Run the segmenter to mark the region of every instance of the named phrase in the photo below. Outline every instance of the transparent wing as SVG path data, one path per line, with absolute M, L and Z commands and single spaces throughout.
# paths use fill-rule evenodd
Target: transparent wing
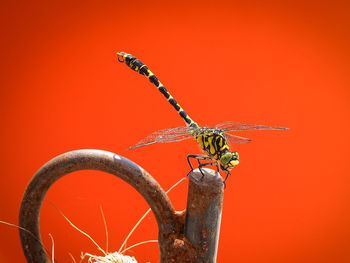
M 226 132 L 231 131 L 236 131 L 255 130 L 285 130 L 289 128 L 278 127 L 274 127 L 262 125 L 249 124 L 245 124 L 236 122 L 228 121 L 230 122 L 225 122 L 217 125 L 216 128 L 219 129 L 220 129 Z
M 159 130 L 154 132 L 145 138 L 140 141 L 136 144 L 128 149 L 129 150 L 148 145 L 155 143 L 167 143 L 179 141 L 187 139 L 192 137 L 191 133 L 189 132 L 194 129 L 190 127 L 177 127 L 175 128 L 171 128 Z
M 247 138 L 246 138 L 230 134 L 226 133 L 225 132 L 225 136 L 229 144 L 239 144 L 237 143 L 242 144 L 248 143 L 252 140 Z

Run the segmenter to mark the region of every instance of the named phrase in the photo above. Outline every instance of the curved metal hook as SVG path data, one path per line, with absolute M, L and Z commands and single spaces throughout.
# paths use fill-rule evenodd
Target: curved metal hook
M 168 257 L 165 253 L 179 235 L 183 228 L 183 217 L 176 213 L 169 199 L 157 181 L 138 165 L 123 157 L 110 152 L 98 150 L 78 150 L 63 154 L 49 161 L 34 175 L 27 188 L 21 203 L 19 219 L 19 225 L 32 233 L 38 238 L 39 242 L 33 238 L 30 234 L 20 229 L 20 237 L 24 253 L 28 262 L 36 262 L 45 263 L 50 261 L 42 247 L 39 226 L 39 218 L 42 202 L 49 188 L 60 178 L 69 173 L 81 170 L 97 170 L 109 173 L 118 177 L 125 181 L 135 188 L 145 199 L 154 213 L 159 229 L 159 240 L 161 256 L 161 262 L 167 262 Z M 163 245 L 160 244 L 163 240 Z

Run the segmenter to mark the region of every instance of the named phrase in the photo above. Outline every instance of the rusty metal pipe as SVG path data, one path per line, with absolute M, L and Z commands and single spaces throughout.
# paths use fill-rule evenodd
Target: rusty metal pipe
M 190 173 L 189 176 L 188 195 L 184 233 L 186 237 L 195 249 L 196 253 L 196 258 L 194 262 L 216 263 L 219 238 L 223 200 L 224 186 L 222 178 L 218 172 L 210 169 L 202 168 L 204 176 L 202 176 L 201 172 L 197 169 Z
M 144 170 L 139 166 L 125 158 L 114 153 L 98 150 L 79 150 L 63 154 L 51 160 L 47 163 L 34 175 L 25 192 L 21 205 L 19 219 L 19 225 L 33 233 L 36 239 L 26 231 L 20 230 L 20 237 L 24 253 L 28 262 L 33 263 L 46 263 L 50 262 L 41 244 L 41 240 L 39 226 L 39 218 L 42 202 L 47 192 L 53 183 L 65 175 L 72 172 L 82 170 L 98 170 L 112 174 L 122 179 L 134 187 L 145 199 L 151 208 L 155 216 L 159 229 L 159 239 L 164 240 L 168 236 L 178 232 L 178 217 L 174 210 L 170 201 L 160 185 Z M 166 248 L 161 248 L 161 257 L 167 260 L 162 254 L 162 251 L 166 251 Z

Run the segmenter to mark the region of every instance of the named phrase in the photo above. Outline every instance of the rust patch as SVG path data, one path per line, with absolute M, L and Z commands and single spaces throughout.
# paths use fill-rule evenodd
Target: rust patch
M 174 242 L 174 249 L 175 249 L 179 248 L 184 247 L 185 243 L 183 240 L 179 239 L 175 239 Z
M 162 248 L 166 251 L 162 256 L 160 262 L 165 263 L 171 262 L 182 263 L 194 263 L 196 259 L 196 255 L 197 253 L 195 249 L 188 240 L 184 237 L 180 237 L 176 235 L 170 235 L 163 243 L 159 244 L 165 246 Z
M 202 232 L 202 237 L 204 238 L 208 238 L 210 234 L 210 231 L 207 229 L 203 229 Z

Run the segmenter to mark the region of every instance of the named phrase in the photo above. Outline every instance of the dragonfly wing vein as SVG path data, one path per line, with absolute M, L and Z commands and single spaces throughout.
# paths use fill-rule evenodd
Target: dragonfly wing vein
M 156 131 L 140 141 L 136 144 L 128 149 L 129 150 L 137 148 L 155 143 L 167 143 L 179 141 L 187 139 L 193 137 L 190 133 L 191 128 L 185 127 L 178 127 L 174 128 L 170 128 Z
M 226 133 L 225 132 L 225 136 L 227 140 L 229 143 L 230 144 L 243 144 L 251 142 L 251 139 L 246 138 L 235 135 L 230 134 Z
M 288 128 L 279 127 L 275 127 L 262 125 L 250 124 L 243 124 L 243 123 L 228 121 L 230 122 L 227 122 L 221 123 L 216 126 L 217 129 L 220 129 L 226 132 L 231 131 L 236 131 L 255 130 L 284 130 Z

